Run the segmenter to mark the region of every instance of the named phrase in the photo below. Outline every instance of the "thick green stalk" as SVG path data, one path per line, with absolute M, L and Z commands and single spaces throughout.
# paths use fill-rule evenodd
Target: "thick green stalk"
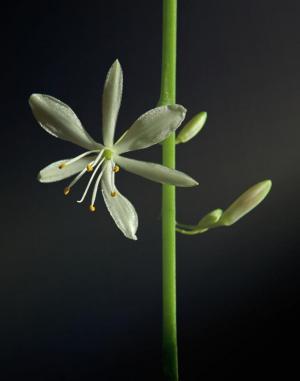
M 176 230 L 175 232 L 176 221 L 175 186 L 163 185 L 162 196 L 162 257 L 163 317 L 163 367 L 167 379 L 174 381 L 178 381 L 177 333 L 176 312 Z M 175 104 L 176 100 L 176 49 L 177 15 L 177 0 L 163 0 L 163 22 L 162 45 L 162 66 L 161 91 L 159 105 Z M 163 164 L 168 167 L 175 168 L 175 134 L 173 133 L 163 144 Z

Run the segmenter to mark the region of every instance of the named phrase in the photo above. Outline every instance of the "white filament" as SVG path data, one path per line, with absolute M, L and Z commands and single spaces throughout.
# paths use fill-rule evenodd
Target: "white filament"
M 93 160 L 90 164 L 94 166 L 95 167 L 99 162 L 103 155 L 104 151 L 104 150 L 105 149 L 101 150 L 99 154 L 94 161 Z
M 112 160 L 111 163 L 111 193 L 115 192 L 115 174 L 114 170 L 115 164 Z
M 84 153 L 79 155 L 64 163 L 63 162 L 64 166 L 65 166 L 69 165 L 79 160 L 80 159 L 93 153 L 99 152 L 99 150 L 94 150 L 85 152 Z M 102 151 L 100 153 L 104 151 L 102 149 Z
M 103 173 L 106 168 L 106 163 L 103 167 L 103 168 L 100 173 L 95 183 L 92 196 L 91 205 L 93 206 L 95 202 L 96 198 L 99 185 L 100 180 L 101 180 Z
M 67 188 L 70 188 L 75 185 L 86 172 L 87 170 L 85 167 L 72 181 L 68 186 Z
M 92 174 L 89 181 L 83 194 L 81 199 L 76 201 L 79 203 L 82 203 L 84 200 L 88 191 L 93 180 L 98 170 L 104 162 L 105 158 L 103 158 L 98 164 Z

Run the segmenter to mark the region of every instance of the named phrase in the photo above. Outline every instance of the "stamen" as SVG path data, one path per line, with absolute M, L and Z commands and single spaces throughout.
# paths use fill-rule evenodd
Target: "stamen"
M 70 192 L 71 188 L 70 190 L 70 187 L 65 187 L 64 190 L 64 195 L 67 196 Z
M 86 172 L 86 168 L 84 168 L 72 181 L 67 188 L 70 188 L 74 186 Z
M 114 167 L 115 169 L 115 164 L 112 160 L 111 163 L 112 167 L 111 178 L 111 193 L 112 197 L 115 197 L 116 194 L 115 189 L 115 174 Z
M 71 187 L 75 185 L 80 178 L 85 174 L 86 170 L 86 168 L 84 168 L 73 180 L 68 186 L 64 188 L 64 194 L 65 196 L 69 194 L 71 190 Z
M 91 212 L 95 212 L 96 211 L 96 207 L 95 206 L 91 204 L 89 207 L 89 209 Z
M 88 191 L 93 180 L 98 170 L 101 166 L 105 159 L 104 157 L 96 167 L 90 178 L 90 179 L 83 194 L 81 199 L 76 202 L 81 203 L 84 201 L 84 200 Z M 85 169 L 86 171 L 86 168 Z
M 92 196 L 91 205 L 94 205 L 95 203 L 96 198 L 98 189 L 99 183 L 101 179 L 105 169 L 106 169 L 106 163 L 103 167 L 103 168 L 100 173 L 95 183 Z
M 117 195 L 117 193 L 118 192 L 115 191 L 111 192 L 111 196 L 114 197 L 118 196 Z
M 93 165 L 94 168 L 96 166 L 102 157 L 103 154 L 105 150 L 104 149 L 100 151 L 100 152 L 94 161 L 95 162 L 90 163 Z
M 99 162 L 102 157 L 105 150 L 103 149 L 96 158 L 95 160 L 89 163 L 88 164 L 86 168 L 87 168 L 87 172 L 91 172 L 95 169 L 94 168 Z
M 120 171 L 120 167 L 117 165 L 116 164 L 113 168 L 113 172 L 117 173 L 118 172 Z
M 59 169 L 63 169 L 64 167 L 73 163 L 84 157 L 89 155 L 93 153 L 99 152 L 99 150 L 90 150 L 92 151 L 87 151 L 67 161 L 59 165 Z M 102 149 L 101 153 L 103 151 Z

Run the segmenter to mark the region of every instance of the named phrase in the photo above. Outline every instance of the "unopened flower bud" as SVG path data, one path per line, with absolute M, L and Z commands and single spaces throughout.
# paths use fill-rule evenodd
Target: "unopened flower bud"
M 213 225 L 219 221 L 223 213 L 222 209 L 215 209 L 206 215 L 201 219 L 197 225 L 198 228 L 204 228 L 202 229 L 208 228 Z
M 176 144 L 182 143 L 186 143 L 187 142 L 196 136 L 201 130 L 204 126 L 207 119 L 207 113 L 205 112 L 201 112 L 195 116 L 181 129 L 176 138 Z
M 228 226 L 232 225 L 262 202 L 269 192 L 271 188 L 272 184 L 271 180 L 265 180 L 255 185 L 250 188 L 234 201 L 223 214 L 218 224 Z

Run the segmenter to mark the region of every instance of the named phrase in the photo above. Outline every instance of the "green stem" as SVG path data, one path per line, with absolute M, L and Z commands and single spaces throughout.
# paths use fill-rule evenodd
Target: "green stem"
M 163 314 L 163 367 L 167 379 L 174 381 L 178 380 L 177 332 L 176 313 L 176 219 L 175 187 L 168 185 L 163 185 L 162 196 L 162 262 Z M 162 62 L 161 92 L 160 96 L 159 105 L 175 104 L 176 100 L 176 45 L 177 23 L 177 0 L 163 0 Z M 170 137 L 163 142 L 163 165 L 171 168 L 175 168 L 175 135 L 173 132 Z
M 189 229 L 193 229 L 192 230 L 197 228 L 197 225 L 184 224 L 177 222 L 176 221 L 176 226 L 179 228 Z

